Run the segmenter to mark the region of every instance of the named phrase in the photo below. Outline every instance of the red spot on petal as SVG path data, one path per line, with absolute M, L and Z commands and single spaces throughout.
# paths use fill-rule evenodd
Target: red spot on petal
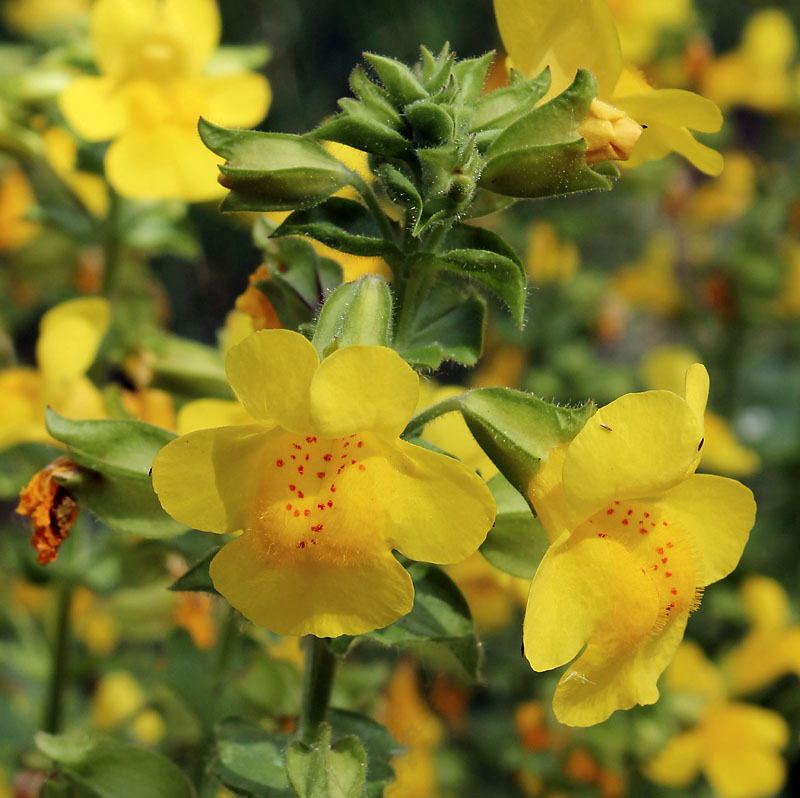
M 325 472 L 317 472 L 316 476 L 318 477 L 316 478 L 322 479 L 326 476 Z
M 304 516 L 308 517 L 311 513 L 311 510 L 309 509 L 305 509 L 304 512 Z
M 620 501 L 619 500 L 615 500 L 615 505 L 619 505 L 620 503 Z
M 304 542 L 306 541 L 300 541 L 300 543 L 298 543 L 297 548 L 301 548 L 299 549 L 305 548 L 306 543 Z
M 300 516 L 300 511 L 297 509 L 295 509 L 293 514 L 295 518 Z
M 658 570 L 658 565 L 654 563 L 651 565 L 651 569 L 655 571 Z
M 284 462 L 282 459 L 278 459 L 275 464 L 279 467 L 283 467 L 284 466 Z
M 356 460 L 355 459 L 351 459 L 350 464 L 355 464 L 356 462 Z
M 628 517 L 629 516 L 633 514 L 633 510 L 631 509 L 630 508 L 627 512 Z
M 312 537 L 311 541 L 312 545 L 316 545 L 317 543 L 316 539 L 313 539 Z
M 289 490 L 293 492 L 294 491 L 296 490 L 296 486 L 295 485 L 290 483 L 289 486 Z
M 363 446 L 363 441 L 358 441 L 357 447 L 360 448 Z
M 668 526 L 668 523 L 666 522 L 662 522 L 663 526 Z
M 313 443 L 317 441 L 317 440 L 316 436 L 309 436 L 305 438 L 306 442 L 311 443 Z
M 607 537 L 607 533 L 604 533 L 601 532 L 597 533 L 597 536 L 601 538 L 605 538 Z
M 332 459 L 332 455 L 331 453 L 327 453 L 323 456 L 323 460 L 327 462 L 328 462 Z
M 614 513 L 614 509 L 613 508 L 609 508 L 607 511 L 607 514 L 610 515 Z
M 350 445 L 350 441 L 345 441 L 344 446 L 345 448 L 349 446 Z
M 335 494 L 336 488 L 334 484 L 331 484 L 330 488 L 330 492 Z
M 657 553 L 663 555 L 664 551 L 663 547 L 658 547 L 657 549 Z
M 285 507 L 286 510 L 288 511 L 292 509 L 292 505 L 291 503 L 287 503 Z
M 304 468 L 301 464 L 299 467 L 298 465 L 298 473 L 300 473 L 302 475 L 304 472 Z
M 333 506 L 333 502 L 330 500 L 327 501 L 327 506 L 328 508 L 332 508 Z
M 304 494 L 302 491 L 298 490 L 297 493 L 297 497 L 301 499 L 304 498 Z
M 311 531 L 316 532 L 322 531 L 323 527 L 322 523 L 318 524 L 310 527 Z
M 320 503 L 317 505 L 318 509 L 323 510 L 325 509 L 325 505 L 321 503 Z
M 292 460 L 296 460 L 296 456 L 294 455 L 290 455 L 290 457 Z
M 640 527 L 639 532 L 641 535 L 645 535 L 648 534 L 648 530 L 645 529 L 645 528 L 641 528 Z
M 623 519 L 621 523 L 624 525 L 628 525 L 628 519 L 626 518 L 624 519 Z
M 662 564 L 665 564 L 668 560 L 668 558 L 667 557 L 663 557 L 661 560 Z
M 296 443 L 292 443 L 293 447 L 297 450 L 302 450 L 302 446 Z
M 667 572 L 669 571 L 665 572 L 665 577 L 668 578 L 672 577 L 672 572 Z
M 358 468 L 360 471 L 364 471 L 365 469 L 365 465 L 361 464 L 359 464 Z
M 310 455 L 308 454 L 306 454 L 305 457 L 305 461 L 308 461 L 310 459 Z
M 649 518 L 650 515 L 649 512 L 645 512 L 644 515 L 645 518 Z
M 678 592 L 676 588 L 672 588 L 671 591 L 671 592 L 673 595 L 677 595 L 677 591 Z
M 673 543 L 671 542 L 667 542 L 666 544 L 667 548 L 671 548 L 673 547 Z

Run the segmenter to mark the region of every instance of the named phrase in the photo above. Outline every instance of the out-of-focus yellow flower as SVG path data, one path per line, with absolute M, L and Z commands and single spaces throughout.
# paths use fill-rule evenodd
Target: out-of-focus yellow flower
M 247 329 L 247 334 L 264 329 L 276 329 L 282 326 L 278 317 L 277 313 L 266 295 L 256 287 L 256 283 L 270 279 L 270 272 L 265 264 L 261 264 L 249 277 L 248 287 L 235 299 L 235 310 L 250 318 L 250 323 L 247 327 L 239 320 L 233 318 L 231 323 L 238 325 L 235 331 L 236 338 L 240 335 L 239 328 L 243 332 Z M 228 347 L 240 341 L 227 342 Z M 243 335 L 238 340 L 242 340 L 247 336 Z
M 111 653 L 116 647 L 120 637 L 119 625 L 101 597 L 84 587 L 79 587 L 74 591 L 70 609 L 70 619 L 76 634 L 85 644 L 90 651 L 99 656 L 105 656 Z
M 791 99 L 793 91 L 793 79 L 790 67 L 796 53 L 797 43 L 792 21 L 785 12 L 776 8 L 767 8 L 754 13 L 745 26 L 740 44 L 738 48 L 719 57 L 707 67 L 702 77 L 702 91 L 723 108 L 735 105 L 745 105 L 767 113 L 779 111 L 785 108 Z
M 294 665 L 299 673 L 303 669 L 305 658 L 301 638 L 296 636 L 280 636 L 277 640 L 268 642 L 267 646 L 269 654 L 272 659 L 285 661 Z
M 725 168 L 720 176 L 700 185 L 694 192 L 688 203 L 686 217 L 693 226 L 704 228 L 713 225 L 728 223 L 734 221 L 744 214 L 752 203 L 755 193 L 756 169 L 751 159 L 742 152 L 730 152 L 725 157 Z
M 718 798 L 762 798 L 777 793 L 785 782 L 787 766 L 779 753 L 789 740 L 789 728 L 785 720 L 777 713 L 756 706 L 727 701 L 723 689 L 710 675 L 715 670 L 696 645 L 684 642 L 683 647 L 690 647 L 688 654 L 679 651 L 670 670 L 681 671 L 672 677 L 668 671 L 668 679 L 675 688 L 706 696 L 706 703 L 698 722 L 693 728 L 676 736 L 644 768 L 646 775 L 658 783 L 674 787 L 686 787 L 696 779 L 701 770 Z
M 525 258 L 525 267 L 534 285 L 540 285 L 553 282 L 564 283 L 576 273 L 580 264 L 580 253 L 573 241 L 560 240 L 554 227 L 546 220 L 536 220 L 527 228 L 528 246 Z
M 435 798 L 439 793 L 434 760 L 434 753 L 441 740 L 443 732 L 440 722 L 427 706 L 420 692 L 415 666 L 409 661 L 401 661 L 394 669 L 386 691 L 386 703 L 382 713 L 382 721 L 400 744 L 409 747 L 405 753 L 391 760 L 397 779 L 387 787 L 385 793 L 386 798 Z
M 339 349 L 321 362 L 310 341 L 289 330 L 262 330 L 230 350 L 226 363 L 229 381 L 243 406 L 258 422 L 193 432 L 174 440 L 160 451 L 153 465 L 154 487 L 168 513 L 198 529 L 221 533 L 243 530 L 244 534 L 224 546 L 209 566 L 216 588 L 253 622 L 279 633 L 330 636 L 359 633 L 385 626 L 412 609 L 413 586 L 407 572 L 390 553 L 394 548 L 414 559 L 442 563 L 459 562 L 477 549 L 494 521 L 495 508 L 491 495 L 480 477 L 456 460 L 401 441 L 398 437 L 418 405 L 418 377 L 394 351 L 384 347 L 352 346 Z
M 676 277 L 675 271 L 677 256 L 675 241 L 670 235 L 656 233 L 649 240 L 642 255 L 638 260 L 619 269 L 614 276 L 613 285 L 615 292 L 631 305 L 654 313 L 660 316 L 670 316 L 680 308 L 682 301 L 681 289 Z
M 39 225 L 24 218 L 35 204 L 35 196 L 29 181 L 22 169 L 17 166 L 10 166 L 0 173 L 0 252 L 14 251 L 22 247 L 40 231 Z
M 104 298 L 93 297 L 67 301 L 51 309 L 42 317 L 36 351 L 38 370 L 18 366 L 0 372 L 0 450 L 23 441 L 53 442 L 46 430 L 44 422 L 45 410 L 48 405 L 70 418 L 102 418 L 106 416 L 103 396 L 85 374 L 95 357 L 110 320 L 110 306 Z
M 172 397 L 168 392 L 158 389 L 142 388 L 136 391 L 121 391 L 120 400 L 123 408 L 129 415 L 135 419 L 171 430 L 176 429 L 176 414 Z
M 188 631 L 196 647 L 204 650 L 209 649 L 214 645 L 217 635 L 217 628 L 213 613 L 213 597 L 207 593 L 184 591 L 180 595 L 173 613 L 173 620 L 176 625 Z
M 760 460 L 756 452 L 742 445 L 735 437 L 727 421 L 712 411 L 706 410 L 704 418 L 705 432 L 705 440 L 702 451 L 702 462 L 704 469 L 721 472 L 730 476 L 745 477 L 754 473 L 760 468 Z M 678 394 L 686 371 L 698 358 L 695 353 L 686 348 L 678 346 L 663 346 L 652 350 L 643 360 L 641 366 L 642 378 L 647 388 L 659 390 L 668 390 Z
M 69 132 L 59 127 L 50 127 L 42 134 L 45 156 L 53 170 L 81 201 L 86 208 L 95 216 L 101 218 L 106 216 L 109 203 L 108 192 L 105 182 L 100 176 L 77 170 L 77 142 Z
M 544 0 L 495 0 L 495 11 L 502 39 L 514 66 L 531 78 L 549 65 L 552 79 L 549 97 L 567 89 L 579 68 L 591 69 L 597 80 L 599 99 L 621 110 L 645 128 L 634 148 L 629 163 L 632 167 L 648 160 L 661 158 L 674 151 L 684 156 L 697 168 L 709 174 L 719 174 L 722 169 L 722 155 L 695 140 L 690 131 L 716 132 L 722 124 L 722 116 L 714 102 L 691 92 L 675 89 L 653 89 L 635 69 L 623 67 L 619 38 L 613 19 L 604 0 L 565 0 L 555 3 Z
M 576 658 L 560 679 L 552 704 L 557 718 L 568 725 L 585 726 L 603 721 L 615 710 L 657 701 L 656 681 L 678 648 L 690 612 L 697 607 L 703 587 L 726 576 L 737 564 L 754 519 L 755 507 L 751 492 L 740 483 L 723 477 L 695 474 L 703 438 L 703 416 L 708 390 L 708 376 L 701 364 L 694 364 L 687 373 L 685 399 L 665 390 L 625 395 L 598 411 L 571 442 L 554 448 L 529 485 L 529 496 L 551 542 L 531 585 L 523 632 L 526 657 L 536 671 L 551 670 Z
M 787 594 L 779 583 L 767 577 L 755 575 L 747 578 L 741 587 L 741 599 L 752 628 L 743 641 L 730 652 L 725 663 L 725 671 L 733 693 L 740 694 L 751 692 L 767 685 L 790 672 L 800 676 L 800 625 L 789 625 L 789 602 Z
M 10 28 L 27 33 L 35 33 L 58 27 L 74 25 L 89 13 L 90 0 L 4 0 L 2 7 L 2 16 L 4 21 Z
M 503 386 L 518 389 L 526 363 L 526 350 L 521 347 L 506 345 L 498 345 L 485 352 L 477 368 L 471 373 L 469 381 L 470 387 L 480 387 Z
M 649 0 L 608 0 L 608 5 L 615 22 L 619 36 L 623 58 L 627 61 L 639 64 L 647 63 L 654 56 L 662 31 L 679 28 L 690 20 L 693 12 L 691 0 L 660 0 L 656 2 Z
M 130 672 L 119 670 L 108 672 L 99 682 L 90 702 L 90 718 L 93 725 L 101 730 L 110 730 L 125 724 L 138 742 L 149 745 L 155 744 L 163 738 L 165 731 L 163 719 L 155 710 L 146 707 L 146 697 L 138 681 Z
M 264 76 L 242 70 L 214 71 L 209 64 L 220 37 L 220 16 L 214 0 L 97 0 L 92 8 L 90 30 L 93 49 L 100 75 L 76 77 L 58 96 L 61 110 L 73 130 L 89 141 L 113 140 L 105 158 L 106 175 L 111 185 L 123 196 L 145 199 L 177 198 L 197 202 L 218 197 L 224 191 L 217 181 L 217 157 L 203 146 L 195 128 L 200 115 L 227 127 L 249 127 L 258 123 L 268 111 L 270 88 Z

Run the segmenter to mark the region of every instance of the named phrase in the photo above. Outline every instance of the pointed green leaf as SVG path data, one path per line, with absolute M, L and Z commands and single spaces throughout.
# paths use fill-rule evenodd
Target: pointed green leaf
M 390 58 L 371 53 L 365 53 L 364 56 L 378 75 L 394 103 L 401 106 L 407 105 L 428 95 L 427 91 L 405 64 Z
M 417 189 L 410 179 L 398 169 L 388 164 L 382 164 L 377 168 L 376 172 L 390 199 L 396 204 L 407 211 L 407 224 L 413 235 L 417 235 L 417 230 L 420 220 L 423 206 L 422 199 Z
M 455 129 L 453 117 L 441 106 L 426 99 L 422 99 L 406 107 L 405 114 L 414 131 L 416 143 L 424 147 L 435 146 L 453 141 Z
M 458 85 L 461 101 L 467 105 L 475 103 L 481 95 L 488 70 L 495 55 L 495 51 L 490 51 L 479 57 L 457 61 L 452 69 Z
M 482 97 L 477 101 L 471 130 L 474 132 L 491 129 L 503 129 L 531 111 L 536 103 L 547 93 L 550 85 L 550 69 L 546 69 L 536 77 L 513 86 L 507 86 L 496 90 Z
M 373 153 L 387 157 L 402 157 L 410 151 L 411 145 L 404 136 L 392 127 L 380 121 L 365 110 L 357 113 L 351 106 L 347 106 L 347 111 L 336 115 L 325 121 L 307 135 L 311 138 L 339 142 L 363 151 Z
M 218 595 L 210 576 L 209 570 L 210 562 L 222 547 L 218 546 L 212 549 L 198 561 L 189 567 L 185 573 L 170 585 L 168 589 L 172 591 L 195 591 L 206 592 Z
M 394 252 L 395 248 L 384 239 L 374 218 L 367 208 L 359 202 L 339 197 L 332 197 L 316 207 L 308 210 L 295 211 L 282 223 L 272 235 L 278 237 L 293 235 L 307 236 L 313 238 L 330 247 L 346 253 L 363 256 L 382 256 Z
M 350 75 L 349 84 L 354 95 L 359 98 L 366 108 L 377 120 L 395 130 L 400 131 L 404 128 L 404 123 L 402 118 L 390 101 L 386 91 L 371 81 L 362 66 L 357 65 Z

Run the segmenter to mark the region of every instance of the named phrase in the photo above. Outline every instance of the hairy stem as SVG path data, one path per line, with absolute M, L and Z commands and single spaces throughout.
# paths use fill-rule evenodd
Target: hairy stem
M 69 621 L 72 593 L 72 586 L 67 582 L 62 582 L 56 589 L 53 636 L 51 646 L 51 668 L 45 703 L 43 723 L 44 730 L 51 734 L 57 734 L 60 728 L 63 690 L 67 669 L 68 650 L 70 637 L 69 630 Z
M 326 640 L 309 635 L 305 641 L 306 650 L 299 724 L 299 738 L 306 743 L 311 743 L 315 740 L 320 724 L 325 720 L 332 690 L 336 667 L 336 656 L 330 651 Z

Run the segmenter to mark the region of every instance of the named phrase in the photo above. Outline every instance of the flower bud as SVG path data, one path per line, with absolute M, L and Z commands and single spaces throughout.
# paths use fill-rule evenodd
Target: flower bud
M 642 132 L 643 128 L 623 111 L 598 99 L 594 99 L 590 107 L 588 114 L 578 127 L 579 133 L 587 142 L 586 163 L 590 164 L 612 160 L 628 160 Z

